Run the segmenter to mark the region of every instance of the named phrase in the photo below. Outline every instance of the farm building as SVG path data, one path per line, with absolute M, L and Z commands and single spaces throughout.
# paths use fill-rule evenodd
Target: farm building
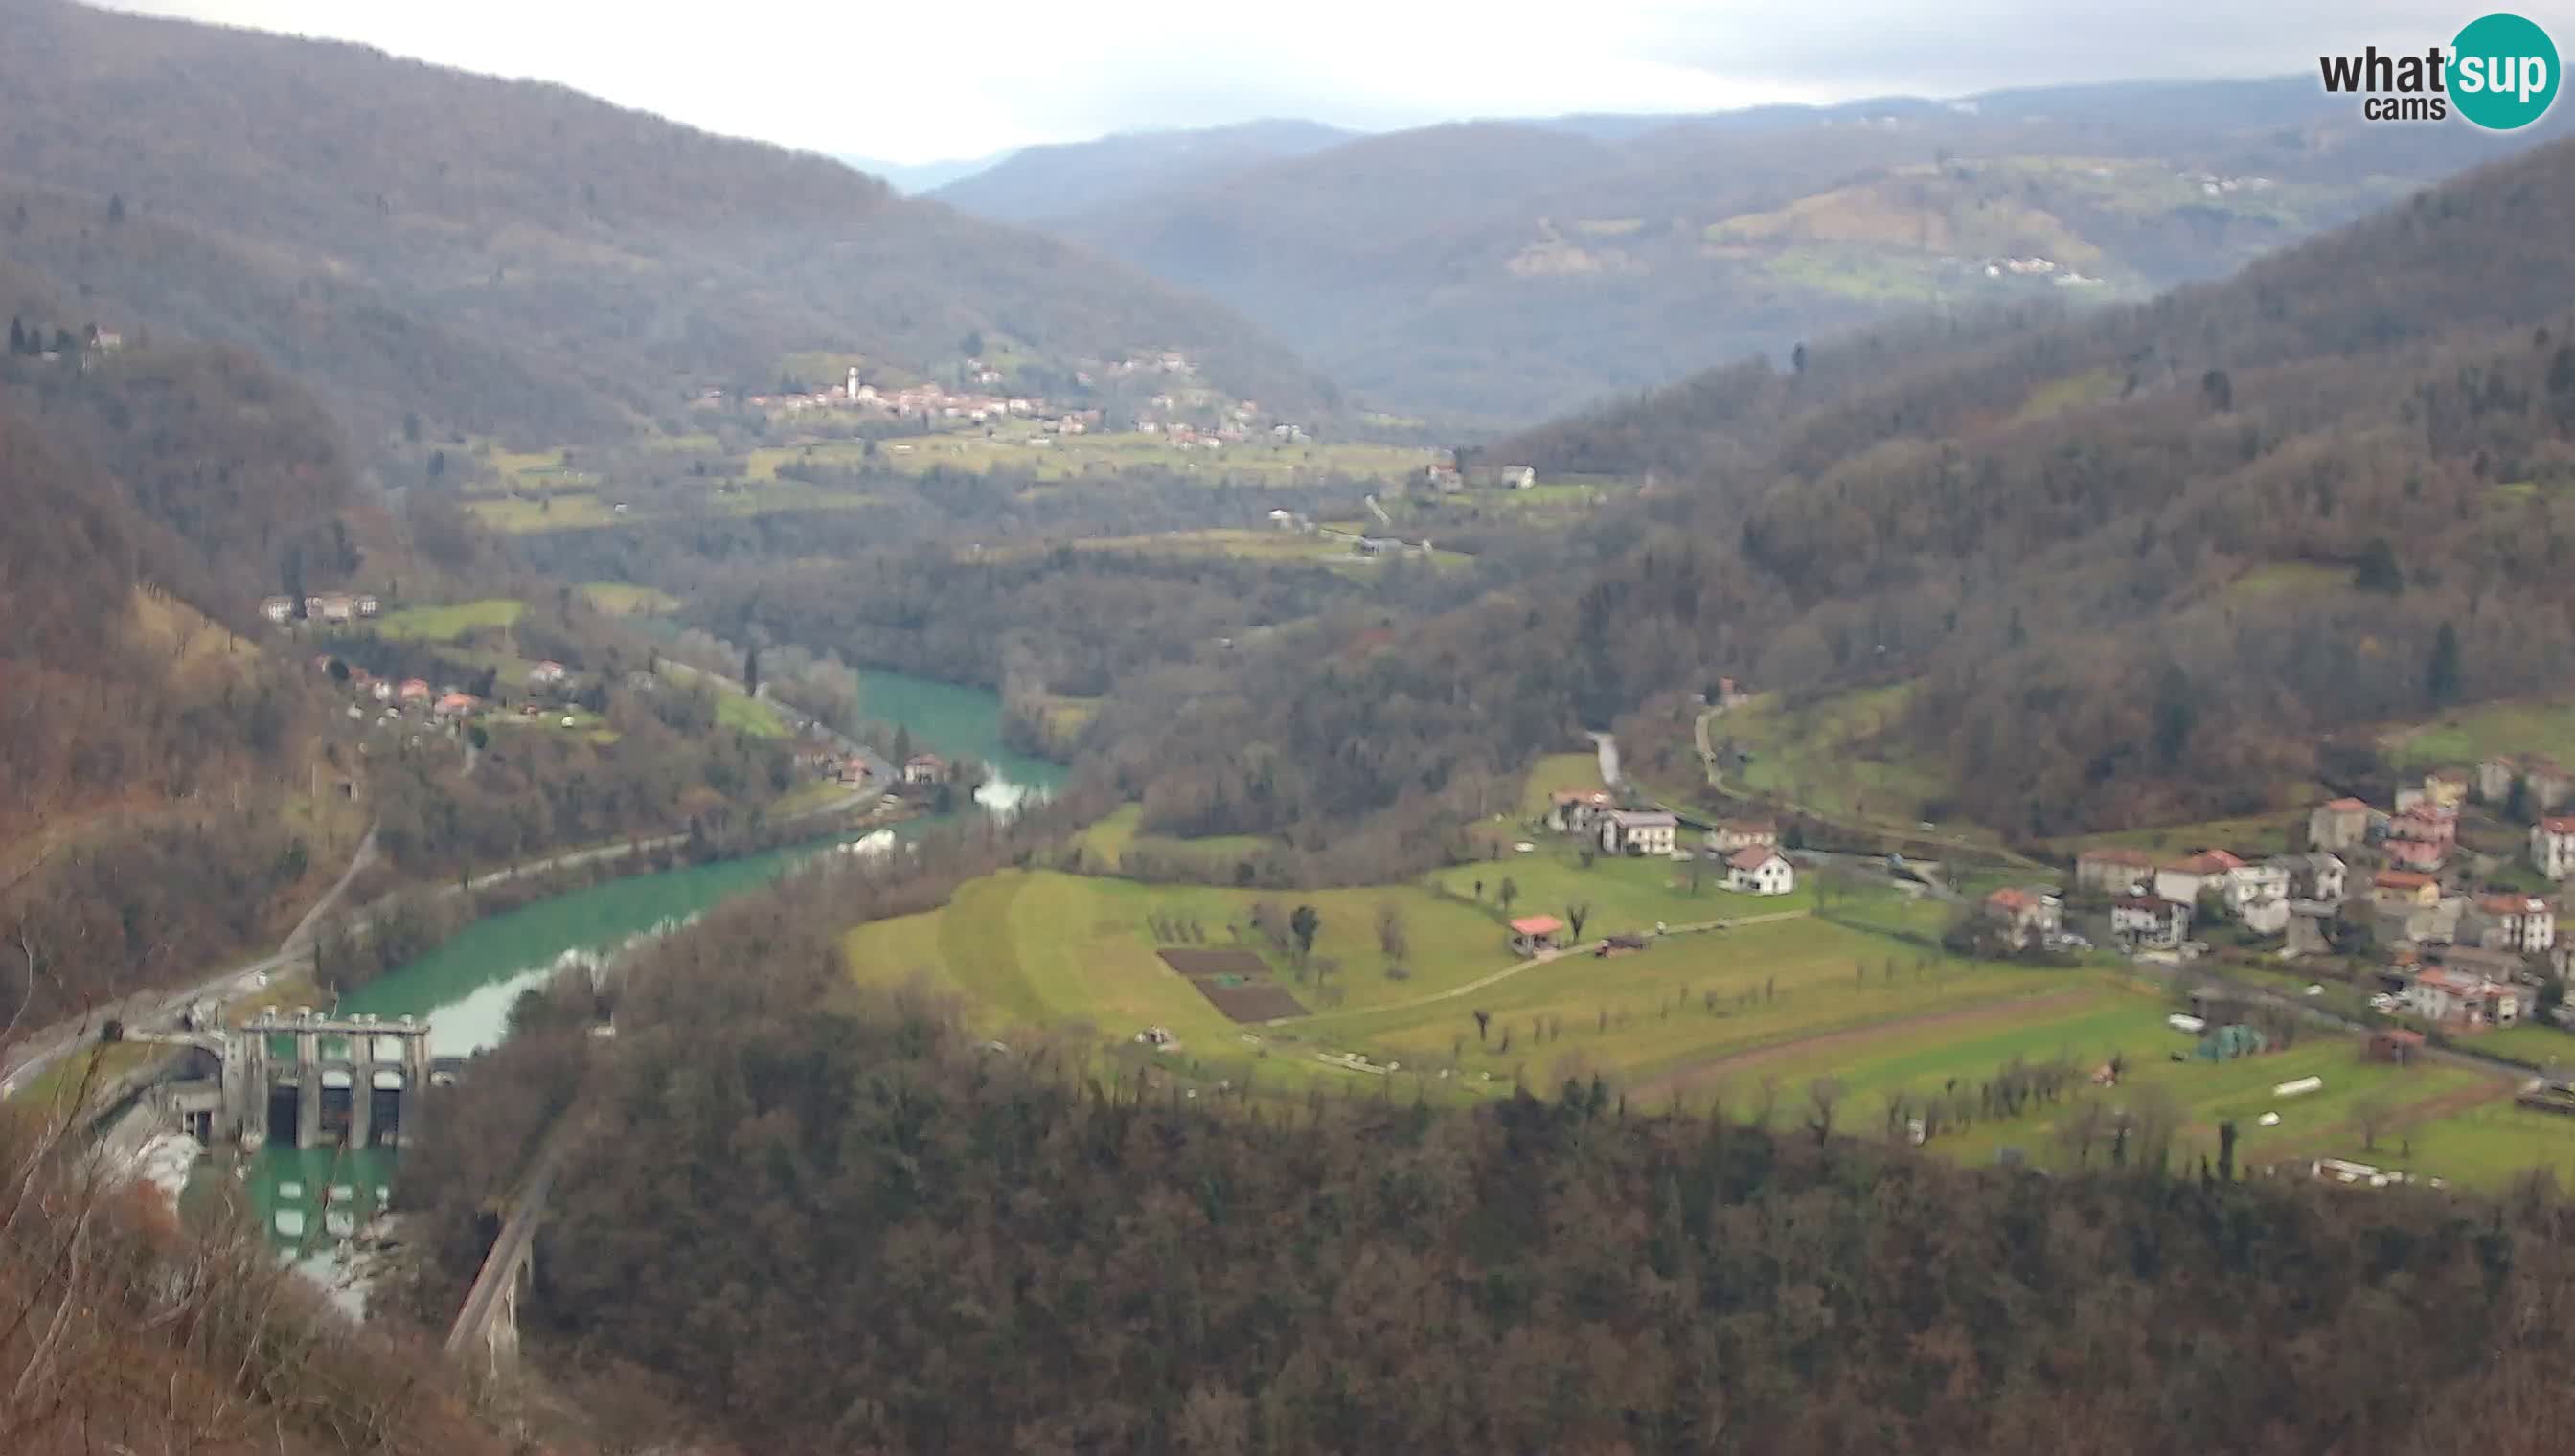
M 1516 954 L 1531 955 L 1559 946 L 1563 923 L 1555 917 L 1546 915 L 1532 915 L 1512 919 L 1507 923 L 1511 933 L 1511 946 Z

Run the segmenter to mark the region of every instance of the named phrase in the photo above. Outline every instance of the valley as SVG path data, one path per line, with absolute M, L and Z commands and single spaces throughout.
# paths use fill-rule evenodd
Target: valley
M 1227 16 L 1104 26 L 1138 86 L 1037 53 L 921 51 L 889 15 L 820 102 L 791 81 L 850 21 L 823 13 L 753 73 L 731 27 L 693 28 L 690 115 L 825 149 L 734 137 L 570 89 L 531 51 L 511 81 L 390 50 L 46 0 L 1 0 L 0 301 L 0 1451 L 181 1456 L 1482 1451 L 2509 1453 L 2552 1449 L 2575 1315 L 2575 934 L 2559 930 L 2575 861 L 2575 154 L 2562 119 L 2382 127 L 2302 74 L 2097 83 L 1880 95 L 1788 33 L 1765 78 L 1704 75 L 1705 17 L 1662 17 L 1644 70 L 1613 7 L 1536 51 L 1495 19 L 1388 96 Z M 1053 135 L 1019 152 L 869 176 L 895 83 L 936 85 L 913 151 Z M 1595 60 L 1644 107 L 1722 82 L 1844 99 L 1704 113 L 1547 111 L 1598 94 Z M 1358 98 L 1327 123 L 1248 111 L 1328 83 Z M 1278 75 L 1200 116 L 1247 53 Z M 658 20 L 638 13 L 620 43 L 649 72 Z M 460 44 L 527 38 L 442 11 Z M 1950 45 L 1888 19 L 1886 49 Z

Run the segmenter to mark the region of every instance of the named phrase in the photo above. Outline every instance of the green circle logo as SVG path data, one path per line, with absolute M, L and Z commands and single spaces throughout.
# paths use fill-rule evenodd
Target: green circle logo
M 2478 127 L 2499 131 L 2515 130 L 2535 121 L 2548 110 L 2559 85 L 2558 51 L 2547 33 L 2535 23 L 2519 15 L 2498 12 L 2472 21 L 2458 33 L 2448 67 L 2447 88 L 2458 112 Z

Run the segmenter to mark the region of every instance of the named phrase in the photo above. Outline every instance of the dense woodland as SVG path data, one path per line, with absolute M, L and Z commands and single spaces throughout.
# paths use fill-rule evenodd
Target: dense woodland
M 1893 681 L 1918 687 L 1881 748 L 1933 767 L 1958 786 L 1951 810 L 2026 836 L 2259 808 L 2314 772 L 2316 739 L 2337 728 L 2426 716 L 2449 704 L 2559 690 L 2575 666 L 2575 605 L 2563 588 L 2575 467 L 2575 333 L 2548 305 L 2575 284 L 2559 239 L 2575 221 L 2575 151 L 2560 143 L 2425 194 L 2395 212 L 2153 305 L 2023 328 L 1994 318 L 1814 344 L 1786 371 L 1746 364 L 1507 445 L 1552 469 L 1654 472 L 1659 482 L 1635 512 L 1566 545 L 1550 575 L 1521 575 L 1469 607 L 1385 634 L 1351 617 L 1284 636 L 1226 684 L 1173 683 L 1115 704 L 1102 731 L 1153 823 L 1190 832 L 1418 824 L 1417 802 L 1469 786 L 1480 800 L 1536 747 L 1703 690 L 1720 674 L 1804 694 Z
M 1234 313 L 1053 241 L 894 196 L 880 183 L 822 157 L 713 136 L 547 85 L 470 76 L 361 49 L 113 13 L 56 0 L 0 0 L 13 61 L 0 78 L 0 253 L 81 306 L 100 327 L 230 341 L 257 350 L 333 404 L 368 451 L 416 414 L 434 438 L 458 431 L 539 447 L 624 437 L 635 418 L 675 418 L 702 386 L 771 388 L 786 355 L 807 350 L 916 370 L 955 360 L 971 335 L 1013 339 L 1051 361 L 1184 347 L 1233 393 L 1295 408 L 1321 404 L 1324 386 Z
M 1945 1166 L 1834 1125 L 1831 1104 L 1783 1106 L 1773 1127 L 1624 1106 L 1592 1083 L 1551 1088 L 1473 1113 L 1434 1113 L 1397 1097 L 1299 1104 L 1182 1097 L 1144 1072 L 1041 1034 L 992 1047 L 920 997 L 854 1001 L 823 904 L 894 913 L 907 897 L 813 882 L 718 917 L 635 963 L 615 988 L 615 1043 L 579 1034 L 597 1010 L 586 984 L 522 1005 L 523 1036 L 481 1059 L 404 1173 L 425 1239 L 414 1298 L 450 1308 L 490 1233 L 476 1208 L 508 1185 L 553 1110 L 580 1099 L 587 1121 L 558 1190 L 523 1317 L 539 1345 L 766 1452 L 1486 1450 L 2540 1452 L 2557 1439 L 2574 1273 L 2562 1202 L 2535 1188 L 2502 1207 L 2404 1191 L 2359 1195 L 2230 1168 L 2167 1167 L 2143 1138 L 2104 1170 L 2069 1178 Z

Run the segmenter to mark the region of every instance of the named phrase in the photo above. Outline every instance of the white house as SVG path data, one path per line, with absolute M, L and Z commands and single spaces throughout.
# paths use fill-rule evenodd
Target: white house
M 2075 865 L 2075 882 L 2079 888 L 2121 895 L 2136 896 L 2151 885 L 2157 870 L 2155 858 L 2147 851 L 2121 846 L 2107 846 L 2085 850 L 2078 854 Z
M 2575 816 L 2548 816 L 2540 819 L 2530 830 L 2530 861 L 2546 877 L 2553 880 L 2564 879 L 2575 873 Z
M 903 780 L 908 783 L 936 783 L 945 776 L 947 765 L 937 754 L 925 752 L 913 755 L 904 764 L 901 771 Z
M 2543 953 L 2557 943 L 2553 908 L 2547 900 L 2534 896 L 2506 893 L 2480 896 L 2472 904 L 2475 943 L 2486 948 L 2508 950 L 2526 954 Z
M 1596 819 L 1613 809 L 1616 801 L 1605 791 L 1558 790 L 1552 794 L 1548 822 L 1550 827 L 1562 832 L 1591 833 Z
M 532 685 L 553 685 L 565 682 L 569 672 L 561 663 L 549 660 L 534 665 L 527 674 L 527 682 Z
M 293 599 L 283 596 L 273 596 L 263 600 L 260 606 L 261 615 L 271 623 L 284 624 L 293 618 L 295 607 Z
M 1990 892 L 1983 901 L 1984 913 L 1999 924 L 2004 939 L 2013 947 L 2023 947 L 2035 940 L 2044 943 L 2051 941 L 2061 928 L 2061 900 L 2054 894 L 2037 887 L 2004 887 Z
M 1675 845 L 1678 821 L 1673 813 L 1656 810 L 1613 810 L 1598 816 L 1600 844 L 1604 851 L 1637 855 L 1669 855 Z
M 2232 906 L 2239 924 L 2257 934 L 2272 935 L 2285 933 L 2292 915 L 2291 903 L 2285 895 L 2263 894 L 2242 901 Z
M 2240 913 L 2248 906 L 2260 900 L 2285 900 L 2291 892 L 2292 874 L 2289 867 L 2270 861 L 2259 863 L 2240 863 L 2226 871 L 2224 893 L 2229 906 Z
M 2169 948 L 2179 945 L 2187 936 L 2191 918 L 2190 905 L 2150 895 L 2130 894 L 2114 899 L 2111 911 L 2112 934 L 2142 948 Z
M 2202 892 L 2212 886 L 2224 886 L 2232 871 L 2245 867 L 2243 861 L 2223 850 L 2211 849 L 2158 869 L 2154 882 L 2154 893 L 2161 898 L 2194 904 Z
M 2289 878 L 2289 893 L 2295 898 L 2336 903 L 2345 897 L 2347 890 L 2348 866 L 2336 855 L 2322 851 L 2311 851 L 2306 853 L 2275 856 L 2265 862 L 2285 871 Z
M 2420 971 L 2404 993 L 2403 1002 L 2409 1012 L 2437 1022 L 2472 1027 L 2509 1026 L 2519 1019 L 2521 997 L 2518 988 L 2449 969 L 2433 968 Z
M 1727 859 L 1729 889 L 1761 895 L 1785 894 L 1794 891 L 1795 873 L 1792 863 L 1773 847 L 1756 845 L 1738 850 Z

